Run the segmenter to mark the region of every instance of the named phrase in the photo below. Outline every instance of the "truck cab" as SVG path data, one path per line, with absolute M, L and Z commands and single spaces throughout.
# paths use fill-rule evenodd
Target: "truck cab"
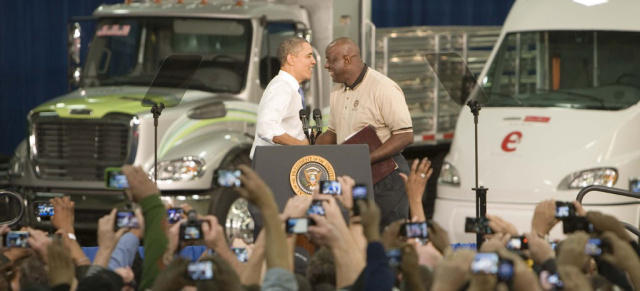
M 105 169 L 130 164 L 139 165 L 153 177 L 157 174 L 157 183 L 163 199 L 175 206 L 185 203 L 191 204 L 200 213 L 213 213 L 223 223 L 240 225 L 229 236 L 251 239 L 250 227 L 247 223 L 246 203 L 239 199 L 232 189 L 219 187 L 214 183 L 216 170 L 250 163 L 249 151 L 253 142 L 258 104 L 264 88 L 280 69 L 276 53 L 277 47 L 284 38 L 297 35 L 308 38 L 314 47 L 317 60 L 313 79 L 303 85 L 308 104 L 313 108 L 327 106 L 330 80 L 321 65 L 318 48 L 323 50 L 332 39 L 342 36 L 358 37 L 364 7 L 359 0 L 318 2 L 310 1 L 215 1 L 191 1 L 150 2 L 103 5 L 95 10 L 96 27 L 82 67 L 76 50 L 81 27 L 72 24 L 69 37 L 72 49 L 70 75 L 77 89 L 42 104 L 32 110 L 28 117 L 28 136 L 18 147 L 9 164 L 10 184 L 27 199 L 28 209 L 25 223 L 44 228 L 52 226 L 46 218 L 35 215 L 35 205 L 55 197 L 70 195 L 76 206 L 76 228 L 81 231 L 95 229 L 97 219 L 114 207 L 124 207 L 128 202 L 122 190 L 108 189 L 105 184 Z M 144 98 L 160 66 L 166 58 L 173 55 L 201 55 L 203 60 L 190 82 L 187 93 L 171 96 L 182 100 L 165 109 L 157 120 L 157 164 L 154 165 L 154 119 Z M 172 94 L 174 88 L 184 86 L 171 79 L 161 80 L 155 79 L 154 84 Z M 350 21 L 333 26 L 334 9 Z M 227 220 L 227 213 L 235 213 L 235 219 Z M 312 37 L 312 28 L 320 31 Z M 317 12 L 310 17 L 311 9 Z
M 631 0 L 609 1 L 561 0 L 517 0 L 507 18 L 498 41 L 478 80 L 484 95 L 475 92 L 471 97 L 481 102 L 478 129 L 478 184 L 487 188 L 487 213 L 497 215 L 516 225 L 520 232 L 529 232 L 535 205 L 543 200 L 574 201 L 580 189 L 590 185 L 601 185 L 631 190 L 640 176 L 640 135 L 636 134 L 640 126 L 640 27 L 635 20 L 640 3 Z M 464 107 L 459 116 L 452 145 L 441 170 L 434 219 L 449 229 L 452 242 L 475 242 L 475 235 L 464 232 L 465 217 L 475 217 L 475 184 L 473 115 Z M 586 209 L 605 212 L 633 225 L 640 223 L 640 207 L 635 199 L 603 193 L 588 195 L 583 202 Z M 562 227 L 555 227 L 550 234 L 552 238 L 562 237 Z

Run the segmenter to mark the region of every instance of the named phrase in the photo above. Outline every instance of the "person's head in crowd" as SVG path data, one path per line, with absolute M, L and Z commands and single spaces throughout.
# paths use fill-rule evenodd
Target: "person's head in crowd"
M 313 291 L 313 288 L 306 276 L 299 274 L 296 273 L 295 276 L 296 282 L 297 280 L 298 290 L 301 291 Z
M 22 259 L 18 265 L 18 270 L 19 284 L 22 291 L 32 286 L 48 286 L 48 281 L 47 272 L 42 261 L 34 253 Z
M 340 83 L 344 83 L 350 85 L 354 83 L 363 69 L 364 64 L 360 54 L 360 49 L 357 44 L 350 39 L 345 37 L 341 37 L 331 42 L 327 47 L 325 52 L 326 56 L 326 60 L 324 68 L 328 70 L 332 78 L 333 82 Z
M 310 259 L 307 268 L 306 275 L 311 285 L 316 286 L 322 284 L 330 284 L 335 290 L 336 280 L 336 273 L 334 261 L 333 256 L 330 250 L 325 247 L 321 247 L 323 248 L 318 249 Z
M 282 70 L 292 75 L 300 83 L 311 79 L 313 68 L 316 63 L 313 54 L 313 50 L 310 44 L 306 39 L 299 37 L 289 37 L 282 41 L 278 47 L 277 52 L 279 62 Z
M 112 271 L 104 269 L 79 281 L 78 286 L 78 291 L 118 291 L 122 290 L 125 285 L 124 281 L 120 275 Z

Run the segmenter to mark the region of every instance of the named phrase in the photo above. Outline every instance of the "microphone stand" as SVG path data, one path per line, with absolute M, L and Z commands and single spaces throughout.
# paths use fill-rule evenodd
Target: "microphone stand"
M 158 120 L 161 113 L 165 107 L 164 103 L 160 103 L 158 106 L 158 104 L 154 102 L 152 107 L 150 111 L 153 115 L 154 121 L 154 182 L 157 187 L 157 136 Z
M 476 216 L 477 220 L 486 217 L 486 196 L 488 188 L 484 188 L 483 186 L 478 186 L 478 118 L 481 107 L 480 103 L 476 100 L 471 100 L 467 102 L 467 106 L 469 106 L 471 111 L 474 116 L 475 136 L 475 188 L 471 188 L 476 192 Z M 479 250 L 484 240 L 483 237 L 483 233 L 476 233 L 477 249 Z

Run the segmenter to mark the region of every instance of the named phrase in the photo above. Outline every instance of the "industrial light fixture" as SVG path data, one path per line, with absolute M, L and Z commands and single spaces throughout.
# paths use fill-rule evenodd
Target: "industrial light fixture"
M 573 2 L 584 5 L 589 7 L 592 6 L 608 3 L 608 0 L 573 0 Z

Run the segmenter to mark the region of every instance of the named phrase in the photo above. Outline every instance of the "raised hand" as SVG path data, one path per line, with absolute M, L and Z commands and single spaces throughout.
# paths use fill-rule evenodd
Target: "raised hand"
M 51 220 L 52 225 L 57 229 L 66 231 L 68 233 L 74 233 L 74 212 L 75 202 L 71 201 L 69 195 L 64 197 L 58 197 L 50 199 L 50 203 L 51 203 L 54 209 L 54 214 Z

